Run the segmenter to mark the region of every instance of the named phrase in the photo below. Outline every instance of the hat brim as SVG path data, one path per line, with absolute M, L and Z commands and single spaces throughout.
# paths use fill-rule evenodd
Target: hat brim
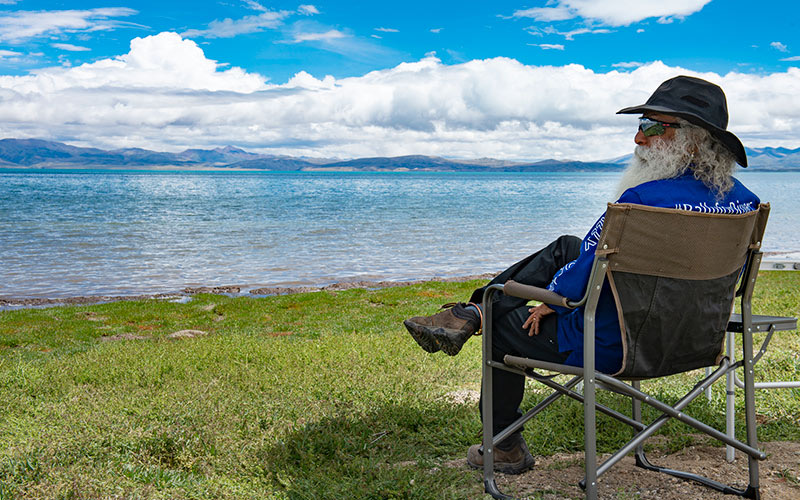
M 671 109 L 663 106 L 649 105 L 645 104 L 643 105 L 635 106 L 624 108 L 618 111 L 617 114 L 635 114 L 648 111 L 671 115 L 684 119 L 707 130 L 729 150 L 735 156 L 737 163 L 743 167 L 747 167 L 747 159 L 744 146 L 738 138 L 732 133 L 724 129 L 717 127 L 695 114 Z

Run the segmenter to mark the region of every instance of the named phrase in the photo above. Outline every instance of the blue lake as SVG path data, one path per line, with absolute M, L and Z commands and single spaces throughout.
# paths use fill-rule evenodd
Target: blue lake
M 245 287 L 315 285 L 354 280 L 399 280 L 457 276 L 499 271 L 562 234 L 583 236 L 613 197 L 619 173 L 334 173 L 97 171 L 0 171 L 0 296 L 56 298 L 85 295 L 127 295 L 176 292 L 187 286 L 241 285 Z M 763 250 L 799 255 L 800 173 L 744 172 L 738 177 L 764 200 L 774 205 Z

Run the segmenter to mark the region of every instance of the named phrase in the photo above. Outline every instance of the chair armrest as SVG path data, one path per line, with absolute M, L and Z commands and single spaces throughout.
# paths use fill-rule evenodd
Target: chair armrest
M 575 307 L 567 298 L 546 289 L 523 284 L 510 280 L 504 284 L 503 291 L 506 295 L 512 296 L 529 300 L 534 300 L 549 304 L 570 308 Z

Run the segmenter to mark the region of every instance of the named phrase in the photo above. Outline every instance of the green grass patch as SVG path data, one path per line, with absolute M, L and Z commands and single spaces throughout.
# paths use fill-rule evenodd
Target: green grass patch
M 441 303 L 464 299 L 480 282 L 436 283 L 378 290 L 353 290 L 261 298 L 233 298 L 203 294 L 184 304 L 155 300 L 0 312 L 0 500 L 15 498 L 231 498 L 285 499 L 352 498 L 377 499 L 482 498 L 481 474 L 450 463 L 464 458 L 467 446 L 480 441 L 480 421 L 475 404 L 454 404 L 445 396 L 452 391 L 480 388 L 480 344 L 472 340 L 458 356 L 430 355 L 419 349 L 400 324 L 405 317 L 435 312 Z M 534 455 L 582 449 L 582 407 L 564 400 L 526 427 L 525 435 Z M 765 440 L 800 440 L 798 390 L 781 390 L 758 392 L 759 436 Z M 800 315 L 800 273 L 764 272 L 753 310 L 783 315 Z M 800 338 L 796 332 L 779 332 L 759 366 L 759 378 L 800 379 Z M 713 402 L 700 397 L 686 411 L 723 426 L 723 387 L 715 387 Z M 599 447 L 605 452 L 629 439 L 629 429 L 601 416 Z M 672 402 L 697 379 L 686 375 L 647 384 L 661 397 Z M 661 432 L 659 447 L 677 450 L 696 439 L 679 423 L 670 423 Z M 202 330 L 209 335 L 188 339 L 170 339 L 169 333 L 187 329 Z M 533 405 L 548 392 L 530 384 L 524 405 Z M 601 401 L 628 414 L 628 404 L 601 391 Z

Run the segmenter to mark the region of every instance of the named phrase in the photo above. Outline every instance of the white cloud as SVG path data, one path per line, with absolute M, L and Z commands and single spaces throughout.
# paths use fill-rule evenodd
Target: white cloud
M 58 93 L 78 88 L 97 90 L 100 94 L 113 90 L 147 89 L 147 92 L 174 90 L 193 90 L 251 92 L 267 88 L 264 77 L 256 74 L 248 74 L 238 67 L 218 72 L 217 62 L 206 58 L 201 48 L 194 41 L 182 39 L 177 33 L 162 33 L 157 35 L 132 39 L 129 53 L 110 59 L 104 59 L 67 69 L 53 68 L 38 70 L 33 75 L 16 77 L 0 76 L 0 86 L 22 94 L 37 95 L 46 95 L 51 92 Z
M 780 59 L 782 61 L 787 62 L 791 62 L 800 61 L 800 56 L 793 56 L 789 57 Z
M 324 32 L 296 33 L 293 38 L 292 42 L 297 43 L 309 41 L 327 41 L 349 37 L 347 36 L 349 35 L 334 29 Z
M 397 29 L 392 28 L 378 27 L 380 28 L 375 28 L 376 31 L 387 32 L 396 33 L 400 31 Z
M 320 14 L 320 11 L 313 5 L 300 5 L 298 8 L 298 12 L 304 15 L 315 15 Z
M 538 21 L 547 22 L 566 20 L 576 17 L 576 14 L 567 5 L 562 5 L 557 7 L 553 7 L 531 8 L 522 10 L 518 10 L 513 13 L 512 17 L 517 17 L 532 18 Z
M 537 46 L 543 49 L 548 50 L 562 50 L 562 52 L 565 48 L 564 45 L 560 44 L 546 44 L 542 43 L 544 44 L 528 44 L 532 46 Z
M 428 30 L 432 33 L 438 34 L 439 33 L 442 31 L 442 28 L 435 28 Z
M 258 2 L 254 0 L 242 0 L 245 5 L 252 10 L 260 11 L 262 12 L 270 10 L 268 9 Z
M 628 62 L 621 62 L 613 64 L 612 63 L 612 67 L 627 69 L 640 67 L 644 65 L 645 64 L 641 62 L 632 61 Z
M 45 35 L 54 36 L 65 33 L 87 32 L 113 29 L 123 26 L 139 26 L 132 23 L 126 23 L 110 19 L 138 14 L 135 10 L 127 8 L 99 8 L 87 10 L 37 11 L 25 11 L 7 12 L 0 15 L 0 41 L 12 43 L 19 43 L 32 38 Z
M 22 53 L 14 51 L 6 50 L 0 50 L 0 58 L 13 57 L 21 56 L 23 54 Z
M 72 68 L 49 68 L 27 76 L 0 76 L 0 137 L 38 137 L 101 147 L 143 147 L 158 150 L 181 150 L 188 147 L 210 147 L 231 144 L 255 151 L 327 157 L 357 157 L 383 155 L 428 154 L 455 157 L 493 157 L 519 159 L 572 158 L 588 160 L 615 157 L 631 151 L 636 117 L 614 115 L 619 108 L 642 103 L 662 81 L 678 74 L 694 75 L 718 83 L 725 89 L 731 114 L 730 128 L 750 147 L 800 144 L 800 68 L 790 67 L 784 72 L 768 74 L 701 73 L 652 61 L 636 68 L 599 73 L 576 64 L 561 66 L 530 66 L 509 58 L 493 58 L 446 66 L 432 54 L 421 60 L 351 78 L 316 77 L 302 71 L 283 85 L 269 85 L 263 76 L 234 68 L 223 71 L 195 43 L 171 32 L 133 40 L 129 53 Z
M 290 12 L 284 11 L 267 11 L 258 15 L 246 16 L 243 18 L 234 20 L 229 18 L 221 20 L 215 20 L 208 24 L 208 28 L 203 30 L 191 29 L 181 34 L 187 37 L 220 38 L 231 38 L 243 34 L 259 32 L 269 29 L 274 29 L 281 25 L 284 19 L 289 16 Z
M 52 43 L 51 46 L 58 49 L 68 51 L 78 52 L 79 51 L 90 51 L 90 48 L 66 43 Z
M 776 41 L 770 44 L 770 46 L 781 52 L 788 52 L 788 47 L 784 44 L 780 42 Z
M 558 31 L 555 27 L 550 26 L 540 29 L 534 26 L 526 28 L 528 32 L 533 35 L 540 36 L 544 34 L 564 36 L 565 40 L 574 40 L 574 36 L 585 34 L 604 34 L 611 33 L 611 30 L 604 28 L 596 28 L 592 29 L 588 28 L 580 28 L 564 32 Z
M 665 2 L 658 0 L 557 0 L 556 5 L 551 7 L 534 8 L 516 11 L 512 17 L 527 17 L 542 22 L 562 21 L 577 18 L 581 18 L 594 21 L 611 26 L 626 26 L 645 19 L 653 17 L 659 18 L 659 22 L 670 22 L 675 18 L 682 19 L 701 10 L 710 0 L 673 0 L 669 2 Z

